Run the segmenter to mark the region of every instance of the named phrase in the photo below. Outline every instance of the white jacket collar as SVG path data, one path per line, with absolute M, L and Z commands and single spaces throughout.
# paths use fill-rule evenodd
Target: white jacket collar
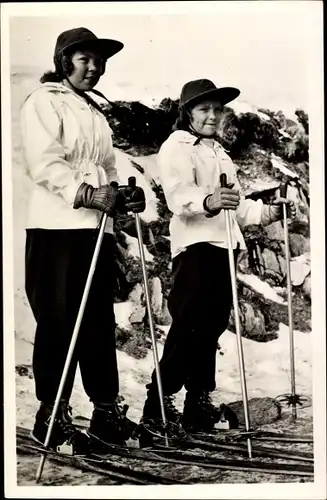
M 187 131 L 183 130 L 177 130 L 172 133 L 170 137 L 178 142 L 190 144 L 194 145 L 198 144 L 201 140 L 201 138 L 199 141 L 199 138 Z M 215 145 L 222 149 L 226 151 L 222 145 L 215 139 L 213 139 Z

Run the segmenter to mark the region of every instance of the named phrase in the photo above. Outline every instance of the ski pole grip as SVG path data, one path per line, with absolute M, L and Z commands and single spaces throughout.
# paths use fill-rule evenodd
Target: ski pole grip
M 227 188 L 227 175 L 224 173 L 223 173 L 220 175 L 220 179 L 221 187 L 225 188 L 226 186 Z
M 227 187 L 227 175 L 224 173 L 223 172 L 220 176 L 220 179 L 221 187 Z M 211 214 L 206 214 L 206 218 L 210 218 L 215 216 Z
M 287 194 L 287 189 L 288 183 L 286 182 L 280 185 L 280 197 L 282 198 L 286 198 Z
M 136 178 L 133 176 L 132 176 L 128 178 L 128 186 L 132 188 L 133 189 L 137 188 L 136 187 Z

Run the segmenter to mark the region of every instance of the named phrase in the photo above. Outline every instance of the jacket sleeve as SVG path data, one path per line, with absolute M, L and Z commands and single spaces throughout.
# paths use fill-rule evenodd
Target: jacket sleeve
M 242 188 L 237 177 L 236 167 L 232 160 L 222 147 L 220 150 L 220 160 L 223 171 L 231 173 L 228 177 L 230 183 L 234 183 L 233 189 L 237 189 L 240 194 L 240 204 L 235 212 L 235 216 L 238 223 L 241 228 L 243 228 L 248 225 L 259 225 L 261 221 L 262 206 L 263 204 L 261 200 L 255 201 L 250 199 L 246 199 L 242 192 Z
M 198 186 L 195 181 L 195 168 L 192 162 L 188 145 L 184 143 L 176 142 L 166 142 L 161 148 L 158 155 L 158 163 L 161 181 L 168 207 L 175 215 L 189 217 L 194 215 L 206 213 L 203 204 L 204 199 L 209 193 L 205 188 Z
M 27 173 L 35 183 L 46 188 L 56 195 L 63 197 L 68 204 L 73 205 L 76 193 L 79 187 L 84 180 L 82 172 L 73 170 L 70 165 L 65 159 L 65 152 L 64 147 L 61 141 L 62 125 L 60 116 L 55 106 L 54 98 L 50 93 L 40 92 L 29 97 L 22 107 L 21 114 L 21 126 L 22 138 L 27 164 Z
M 236 218 L 238 223 L 241 228 L 243 228 L 249 225 L 260 225 L 261 221 L 263 206 L 262 200 L 257 200 L 257 201 L 250 199 L 245 199 L 245 197 L 242 193 L 242 189 L 235 174 L 235 184 L 234 188 L 239 190 L 240 194 L 240 202 L 239 206 L 236 211 Z
M 118 181 L 118 177 L 116 165 L 116 157 L 115 152 L 113 146 L 112 135 L 112 131 L 106 119 L 106 121 L 109 129 L 109 133 L 107 138 L 108 144 L 107 143 L 108 150 L 108 154 L 106 160 L 103 165 L 103 167 L 106 173 L 107 179 L 109 184 L 113 181 L 119 182 Z

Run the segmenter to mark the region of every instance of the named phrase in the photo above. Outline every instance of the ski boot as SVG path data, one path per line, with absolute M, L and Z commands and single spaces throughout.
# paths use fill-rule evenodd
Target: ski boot
M 187 392 L 184 404 L 184 408 L 182 420 L 182 425 L 186 432 L 194 433 L 199 432 L 212 432 L 215 427 L 219 428 L 219 423 L 228 422 L 228 428 L 235 428 L 238 427 L 238 422 L 235 414 L 227 405 L 222 405 L 218 408 L 214 406 L 211 400 L 210 393 L 206 391 L 196 392 L 197 393 Z
M 138 424 L 136 424 L 126 417 L 128 406 L 124 404 L 122 408 L 118 403 L 117 399 L 110 402 L 95 402 L 92 416 L 89 428 L 86 433 L 95 441 L 95 446 L 104 452 L 106 445 L 114 445 L 125 446 L 128 439 L 131 438 Z
M 161 407 L 159 398 L 157 394 L 149 393 L 144 405 L 142 418 L 138 427 L 137 434 L 141 448 L 146 447 L 153 446 L 155 436 L 159 437 L 161 441 L 165 434 L 165 430 L 163 427 Z M 167 427 L 166 432 L 172 437 L 176 437 L 183 431 L 180 424 L 182 415 L 174 405 L 174 395 L 167 395 L 163 396 L 163 400 L 165 415 L 167 423 Z
M 89 454 L 90 450 L 90 441 L 86 434 L 76 429 L 72 422 L 72 409 L 66 400 L 60 401 L 57 413 L 52 430 L 49 444 L 49 448 L 60 453 L 72 455 L 85 456 Z M 51 417 L 53 411 L 54 403 L 41 402 L 40 407 L 36 415 L 34 427 L 31 433 L 31 437 L 37 442 L 44 445 Z

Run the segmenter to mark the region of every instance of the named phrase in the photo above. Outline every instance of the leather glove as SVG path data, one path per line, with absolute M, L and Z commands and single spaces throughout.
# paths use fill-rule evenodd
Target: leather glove
M 231 184 L 226 187 L 220 187 L 216 188 L 213 194 L 207 196 L 204 200 L 203 205 L 205 209 L 209 214 L 214 215 L 219 214 L 221 210 L 226 209 L 235 210 L 239 207 L 240 199 L 239 191 L 232 188 L 234 184 Z
M 135 213 L 139 213 L 144 211 L 146 207 L 146 203 L 145 196 L 144 192 L 142 188 L 137 186 L 136 187 L 126 186 L 120 186 L 118 190 L 118 195 L 117 210 L 122 213 L 132 212 Z
M 107 184 L 96 188 L 86 183 L 82 183 L 77 192 L 75 197 L 74 206 L 75 210 L 82 207 L 99 210 L 104 212 L 110 216 L 114 214 L 116 207 L 118 190 L 117 188 L 117 184 L 113 183 L 110 185 Z
M 287 217 L 291 220 L 295 220 L 297 214 L 297 210 L 294 202 L 289 199 L 280 197 L 276 199 L 270 204 L 264 205 L 263 206 L 261 218 L 261 224 L 264 226 L 270 225 L 269 224 L 283 219 L 283 204 L 286 204 L 287 210 Z

